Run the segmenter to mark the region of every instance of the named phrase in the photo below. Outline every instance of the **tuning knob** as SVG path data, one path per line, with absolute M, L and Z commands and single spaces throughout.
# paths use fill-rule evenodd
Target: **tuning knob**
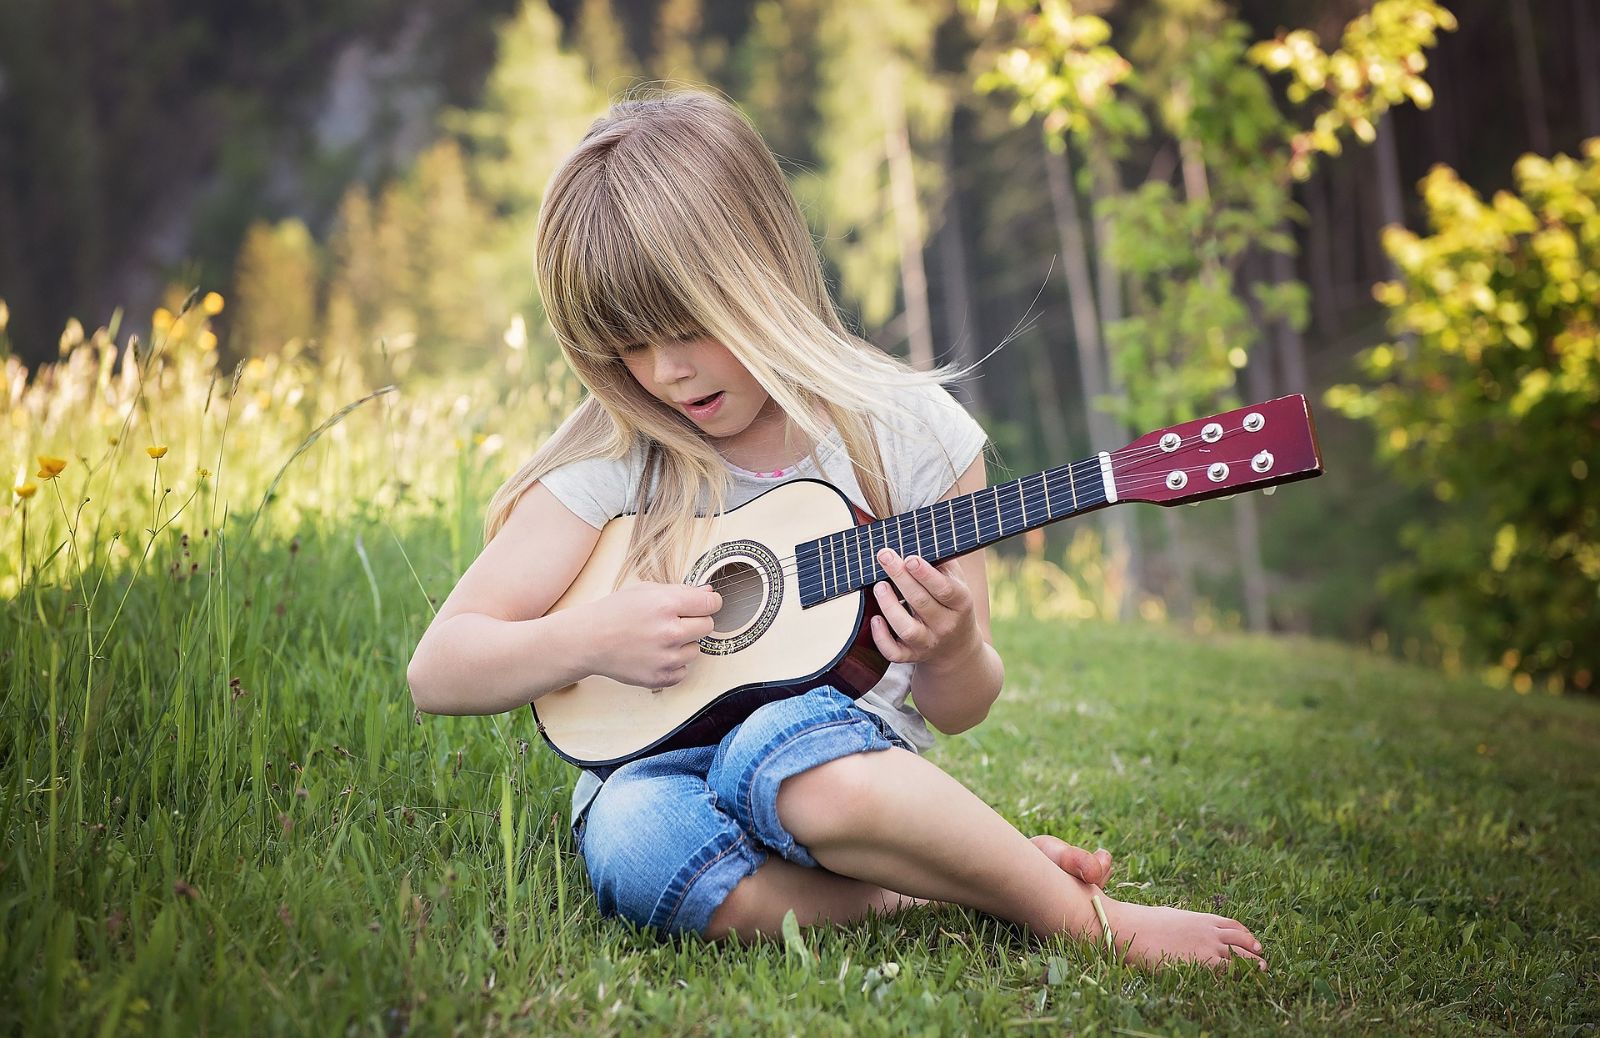
M 1207 471 L 1207 476 L 1211 481 L 1219 483 L 1227 479 L 1229 472 L 1229 466 L 1224 462 L 1219 461 L 1212 464 Z
M 1174 470 L 1167 475 L 1166 484 L 1169 489 L 1180 490 L 1186 486 L 1188 479 L 1186 473 L 1181 470 Z
M 1251 465 L 1252 469 L 1258 473 L 1264 473 L 1270 470 L 1274 463 L 1274 456 L 1268 451 L 1263 450 L 1257 454 L 1252 458 Z
M 1244 430 L 1248 432 L 1254 432 L 1258 431 L 1264 427 L 1264 417 L 1258 412 L 1250 412 L 1243 420 L 1242 425 Z
M 1223 429 L 1219 422 L 1210 422 L 1204 426 L 1201 432 L 1201 438 L 1207 443 L 1215 443 L 1223 436 Z
M 1177 449 L 1181 444 L 1181 438 L 1176 432 L 1168 432 L 1161 437 L 1159 445 L 1163 452 L 1171 453 Z

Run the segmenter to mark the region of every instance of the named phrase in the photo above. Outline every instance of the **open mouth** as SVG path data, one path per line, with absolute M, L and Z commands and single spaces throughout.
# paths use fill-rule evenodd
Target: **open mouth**
M 689 401 L 685 404 L 686 407 L 699 409 L 708 406 L 723 395 L 722 391 L 698 399 Z

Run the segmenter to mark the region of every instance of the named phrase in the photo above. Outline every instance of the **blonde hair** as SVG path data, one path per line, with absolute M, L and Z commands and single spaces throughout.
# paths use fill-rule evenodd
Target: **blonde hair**
M 693 517 L 723 510 L 730 475 L 713 445 L 688 418 L 655 399 L 633 378 L 618 354 L 625 345 L 705 333 L 723 344 L 793 422 L 813 452 L 836 428 L 870 510 L 880 518 L 896 510 L 870 418 L 888 411 L 911 417 L 886 399 L 885 387 L 910 382 L 948 382 L 964 373 L 949 368 L 919 372 L 847 331 L 832 303 L 809 229 L 771 152 L 733 103 L 705 93 L 681 92 L 620 100 L 592 125 L 549 182 L 538 219 L 535 252 L 537 286 L 563 354 L 590 393 L 541 448 L 499 488 L 488 506 L 484 541 L 493 539 L 522 495 L 544 475 L 566 464 L 597 457 L 620 458 L 639 448 L 647 461 L 634 497 L 640 513 L 623 567 L 647 580 L 672 581 L 686 569 Z

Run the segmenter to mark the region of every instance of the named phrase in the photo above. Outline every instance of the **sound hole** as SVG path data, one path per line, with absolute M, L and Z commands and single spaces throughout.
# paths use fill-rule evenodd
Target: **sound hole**
M 715 633 L 724 636 L 740 631 L 747 626 L 759 611 L 765 596 L 761 573 L 752 565 L 743 561 L 730 561 L 713 572 L 709 582 L 722 598 L 723 606 L 713 617 Z

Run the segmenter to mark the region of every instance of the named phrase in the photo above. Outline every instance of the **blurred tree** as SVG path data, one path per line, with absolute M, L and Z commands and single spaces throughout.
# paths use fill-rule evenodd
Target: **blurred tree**
M 1498 192 L 1488 204 L 1447 166 L 1434 167 L 1422 183 L 1431 235 L 1388 228 L 1384 245 L 1401 274 L 1374 292 L 1391 309 L 1391 328 L 1406 338 L 1363 353 L 1365 371 L 1380 384 L 1373 387 L 1338 386 L 1328 392 L 1329 405 L 1375 425 L 1382 459 L 1399 478 L 1428 487 L 1448 508 L 1430 523 L 1411 523 L 1401 535 L 1413 558 L 1391 574 L 1387 587 L 1418 596 L 1435 637 L 1468 661 L 1486 660 L 1522 693 L 1535 687 L 1592 689 L 1600 661 L 1600 349 L 1600 137 L 1585 143 L 1581 158 L 1524 156 L 1515 166 L 1517 193 Z
M 468 167 L 475 196 L 488 206 L 492 215 L 481 241 L 490 279 L 514 309 L 529 316 L 541 313 L 529 270 L 539 202 L 555 168 L 604 108 L 607 99 L 589 76 L 590 59 L 566 49 L 561 42 L 562 26 L 545 0 L 524 0 L 519 12 L 501 27 L 499 53 L 488 79 L 482 104 L 474 110 L 450 110 L 441 119 L 446 129 L 460 136 L 468 148 Z
M 238 357 L 282 353 L 293 356 L 303 350 L 317 327 L 317 296 L 319 259 L 316 245 L 305 225 L 296 218 L 272 224 L 257 222 L 248 229 L 236 264 L 233 320 L 228 341 L 231 349 Z
M 640 68 L 618 20 L 611 0 L 583 0 L 572 33 L 574 48 L 588 63 L 590 80 L 605 97 L 614 97 L 639 78 Z
M 799 176 L 795 188 L 821 224 L 822 247 L 840 271 L 842 295 L 857 307 L 868 331 L 908 344 L 911 363 L 923 368 L 933 364 L 931 321 L 922 246 L 928 239 L 929 200 L 943 190 L 936 146 L 947 128 L 951 103 L 949 89 L 932 74 L 931 52 L 943 5 L 896 0 L 866 5 L 843 0 L 824 3 L 818 27 L 819 73 L 817 171 Z M 898 317 L 895 330 L 885 335 L 885 326 Z

